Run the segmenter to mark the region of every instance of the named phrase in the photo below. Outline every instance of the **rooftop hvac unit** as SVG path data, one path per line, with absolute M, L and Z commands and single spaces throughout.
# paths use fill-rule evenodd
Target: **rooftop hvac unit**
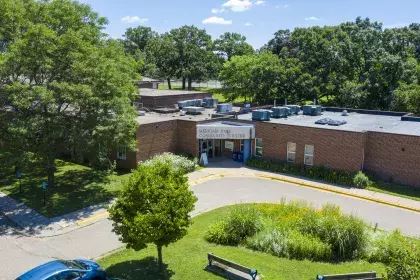
M 194 105 L 198 107 L 202 106 L 203 101 L 201 100 L 203 99 L 195 99 L 194 102 L 195 104 Z
M 219 113 L 224 113 L 232 111 L 232 104 L 224 103 L 220 104 L 217 104 L 217 109 L 215 110 Z
M 303 108 L 303 114 L 306 115 L 317 116 L 322 114 L 322 109 L 320 105 L 304 105 Z
M 285 106 L 286 114 L 287 116 L 291 116 L 292 114 L 292 110 L 290 108 L 286 107 Z
M 205 107 L 208 108 L 214 108 L 216 107 L 218 103 L 218 99 L 207 97 L 202 99 L 203 102 Z
M 269 121 L 271 116 L 271 112 L 270 110 L 266 110 L 260 109 L 261 110 L 256 110 L 252 111 L 252 120 L 257 121 Z
M 281 107 L 274 107 L 270 110 L 272 110 L 272 117 L 274 118 L 278 118 L 287 117 L 288 115 L 288 114 L 289 108 L 279 106 Z
M 182 109 L 183 108 L 190 106 L 188 102 L 189 101 L 178 101 L 177 104 L 178 104 L 178 108 Z
M 300 107 L 297 105 L 285 105 L 285 107 L 290 108 L 292 116 L 293 115 L 298 115 L 300 110 Z
M 200 114 L 206 110 L 202 107 L 189 106 L 182 109 L 184 110 L 184 111 L 189 114 L 195 114 L 193 115 Z

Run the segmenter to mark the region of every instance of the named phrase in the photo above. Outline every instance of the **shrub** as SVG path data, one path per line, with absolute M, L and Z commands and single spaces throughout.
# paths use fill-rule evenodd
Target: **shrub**
M 318 215 L 314 213 L 309 212 L 302 216 L 297 225 L 300 231 L 305 234 L 309 234 L 317 237 L 325 243 L 331 245 L 332 252 L 335 259 L 340 261 L 349 260 L 364 256 L 368 240 L 367 225 L 360 219 L 353 216 L 342 215 L 338 207 L 328 205 L 323 207 Z
M 228 217 L 220 222 L 215 224 L 209 228 L 205 235 L 205 239 L 210 242 L 218 244 L 229 245 L 237 245 L 243 240 L 248 237 L 252 236 L 261 230 L 262 226 L 263 226 L 261 214 L 254 208 L 250 206 L 246 205 L 239 205 L 241 206 L 234 207 Z
M 398 255 L 402 249 L 414 251 L 417 251 L 417 254 L 420 255 L 420 248 L 417 247 L 405 237 L 401 233 L 399 230 L 395 230 L 392 234 L 382 234 L 374 239 L 372 246 L 369 250 L 367 258 L 370 262 L 381 262 L 385 264 L 389 264 L 394 259 L 398 258 Z
M 354 176 L 353 180 L 353 184 L 358 188 L 360 188 L 365 189 L 370 183 L 370 181 L 368 177 L 361 171 L 360 171 Z
M 284 163 L 267 160 L 259 158 L 253 158 L 247 162 L 248 166 L 280 173 L 292 174 L 329 182 L 334 184 L 347 185 L 353 185 L 353 174 L 345 171 L 333 170 L 320 166 L 312 166 L 310 167 L 299 164 Z
M 390 264 L 387 268 L 387 275 L 386 279 L 391 280 L 420 280 L 420 255 L 415 248 L 411 248 L 401 247 L 395 251 L 395 257 L 393 257 Z
M 169 153 L 162 153 L 164 154 L 157 155 L 150 159 L 142 163 L 145 165 L 154 166 L 158 164 L 159 163 L 168 163 L 176 170 L 182 170 L 187 173 L 194 171 L 198 166 L 197 161 L 197 159 L 192 160 L 186 157 Z
M 279 230 L 274 228 L 270 228 L 258 233 L 254 236 L 247 239 L 246 242 L 246 246 L 251 249 L 268 253 L 276 256 L 297 259 L 307 259 L 317 261 L 330 260 L 332 255 L 331 246 L 320 241 L 319 238 L 309 235 L 304 235 L 297 231 L 290 231 L 288 232 Z

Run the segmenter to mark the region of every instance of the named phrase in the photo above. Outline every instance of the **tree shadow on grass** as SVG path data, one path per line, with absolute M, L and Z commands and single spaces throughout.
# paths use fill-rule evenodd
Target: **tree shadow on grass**
M 137 279 L 146 280 L 166 280 L 170 279 L 175 274 L 172 270 L 168 269 L 168 267 L 165 263 L 162 272 L 160 272 L 157 262 L 157 259 L 153 257 L 147 257 L 141 260 L 127 261 L 115 264 L 109 267 L 106 271 L 110 277 L 117 277 L 118 279 L 129 280 L 139 280 Z

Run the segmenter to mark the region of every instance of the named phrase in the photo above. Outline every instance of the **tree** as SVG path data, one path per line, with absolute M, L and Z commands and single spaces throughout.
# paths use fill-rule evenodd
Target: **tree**
M 253 76 L 252 69 L 256 64 L 258 55 L 254 54 L 255 55 L 234 56 L 231 60 L 226 62 L 220 70 L 219 79 L 223 85 L 225 91 L 225 95 L 228 99 L 233 100 L 239 96 L 244 97 L 246 101 L 253 97 L 255 93 L 252 90 L 252 82 Z
M 128 28 L 123 36 L 124 38 L 123 42 L 124 44 L 124 48 L 126 52 L 134 56 L 138 56 L 142 52 L 144 51 L 149 40 L 153 39 L 158 37 L 158 33 L 152 30 L 150 27 L 139 26 L 134 28 Z
M 395 97 L 393 107 L 394 110 L 404 112 L 410 112 L 420 116 L 420 85 L 413 84 L 411 85 L 406 85 L 406 84 L 399 87 L 395 92 Z
M 187 86 L 185 84 L 188 80 L 188 89 L 192 89 L 192 80 L 201 81 L 205 81 L 211 78 L 216 73 L 215 69 L 219 68 L 217 57 L 213 52 L 212 40 L 210 35 L 208 35 L 204 29 L 199 29 L 194 26 L 185 26 L 171 30 L 169 34 L 174 41 L 174 46 L 178 55 L 176 76 L 183 79 L 183 83 L 182 90 Z
M 274 38 L 269 41 L 263 48 L 263 50 L 269 51 L 275 54 L 279 55 L 282 53 L 286 53 L 290 51 L 291 49 L 291 45 L 290 38 L 291 34 L 290 30 L 286 29 L 288 30 L 281 30 L 277 31 L 274 35 Z
M 113 222 L 114 232 L 120 236 L 120 240 L 126 244 L 127 248 L 131 248 L 137 251 L 146 248 L 148 243 L 153 243 L 157 246 L 159 268 L 162 268 L 162 247 L 175 242 L 185 236 L 191 221 L 189 213 L 194 209 L 194 203 L 198 200 L 189 189 L 187 178 L 182 170 L 176 170 L 167 162 L 159 162 L 155 165 L 139 165 L 120 193 L 116 202 L 109 210 L 110 214 L 110 218 Z
M 246 37 L 238 33 L 234 33 L 226 32 L 220 36 L 220 38 L 214 41 L 215 49 L 219 54 L 223 58 L 229 60 L 234 56 L 248 55 L 254 53 L 253 47 L 246 42 Z
M 0 7 L 10 7 L 18 21 L 8 17 L 10 10 L 0 8 L 0 17 L 7 28 L 0 55 L 0 126 L 6 130 L 0 136 L 6 150 L 12 153 L 17 152 L 10 143 L 18 139 L 21 151 L 33 153 L 35 157 L 44 162 L 48 176 L 48 187 L 54 187 L 55 159 L 67 150 L 78 156 L 88 155 L 92 162 L 105 157 L 111 149 L 123 144 L 129 148 L 135 145 L 134 137 L 136 126 L 135 111 L 128 101 L 134 97 L 135 88 L 132 82 L 137 78 L 135 61 L 124 55 L 122 46 L 116 40 L 108 40 L 101 31 L 107 21 L 91 10 L 90 6 L 69 0 L 37 1 L 1 0 Z
M 173 39 L 169 34 L 165 34 L 155 38 L 150 39 L 147 44 L 145 49 L 146 57 L 146 62 L 156 66 L 156 71 L 154 76 L 165 79 L 167 80 L 169 89 L 171 89 L 170 79 L 176 75 L 178 67 L 179 54 L 175 48 Z

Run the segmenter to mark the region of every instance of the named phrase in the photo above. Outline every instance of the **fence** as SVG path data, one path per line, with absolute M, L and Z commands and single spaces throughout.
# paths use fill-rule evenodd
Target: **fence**
M 195 88 L 221 88 L 222 86 L 220 82 L 216 80 L 209 80 L 211 81 L 200 83 L 192 82 L 192 87 Z M 175 80 L 170 82 L 174 86 L 182 86 L 182 80 Z M 188 86 L 187 82 L 186 85 L 187 86 Z

